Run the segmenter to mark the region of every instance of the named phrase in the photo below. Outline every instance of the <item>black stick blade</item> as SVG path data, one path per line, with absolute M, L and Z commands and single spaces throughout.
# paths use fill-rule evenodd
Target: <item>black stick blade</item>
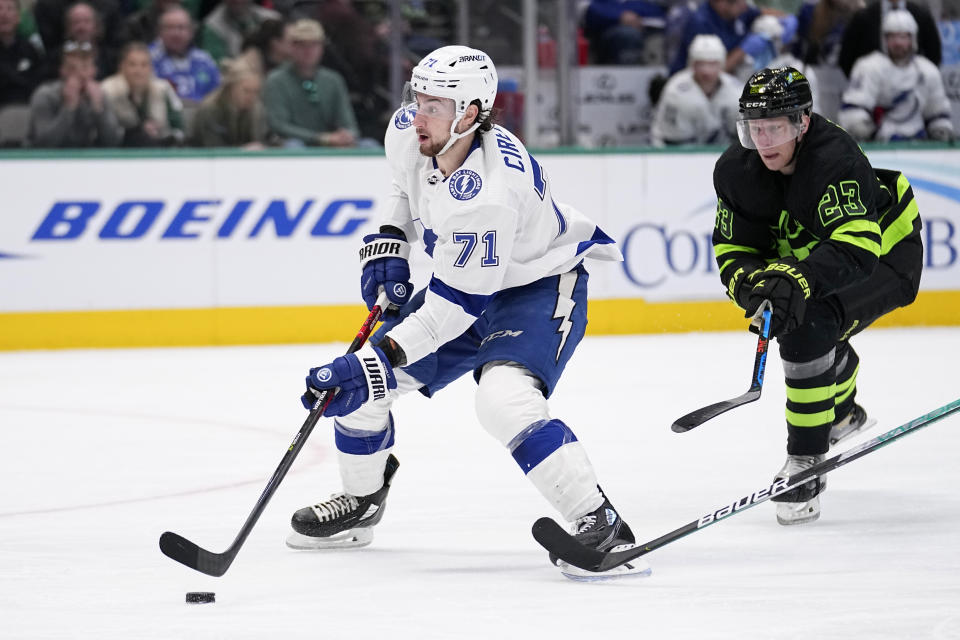
M 165 532 L 160 536 L 159 543 L 161 551 L 170 558 L 190 568 L 214 577 L 221 577 L 226 572 L 233 560 L 233 556 L 226 554 L 217 554 L 206 551 L 194 543 L 177 534 L 170 532 Z
M 696 410 L 683 416 L 675 421 L 671 426 L 672 431 L 676 433 L 684 433 L 729 410 L 757 400 L 762 395 L 758 389 L 757 391 L 750 391 L 736 398 L 715 403 L 705 407 Z
M 584 546 L 566 532 L 560 525 L 550 518 L 546 517 L 541 517 L 533 524 L 532 531 L 533 536 L 538 543 L 548 551 L 570 564 L 589 571 L 598 571 L 605 557 L 605 553 Z

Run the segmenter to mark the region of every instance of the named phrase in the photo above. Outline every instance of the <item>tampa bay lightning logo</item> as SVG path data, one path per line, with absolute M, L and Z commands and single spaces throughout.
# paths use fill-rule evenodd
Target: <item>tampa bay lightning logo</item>
M 327 367 L 323 367 L 316 371 L 315 376 L 318 381 L 322 383 L 325 383 L 330 381 L 332 377 L 332 371 Z
M 394 115 L 394 125 L 399 129 L 405 129 L 412 125 L 416 112 L 413 108 L 402 108 Z
M 471 199 L 477 195 L 481 189 L 482 185 L 482 181 L 479 175 L 474 171 L 467 169 L 460 169 L 453 174 L 449 180 L 449 190 L 451 195 L 455 198 L 462 201 Z

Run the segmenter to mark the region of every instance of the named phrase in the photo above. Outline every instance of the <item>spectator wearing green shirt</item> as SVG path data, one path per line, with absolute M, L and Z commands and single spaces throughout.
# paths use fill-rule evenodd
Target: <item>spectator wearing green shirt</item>
M 358 133 L 358 128 L 344 79 L 336 72 L 320 66 L 323 51 L 324 31 L 316 20 L 302 19 L 292 25 L 290 32 L 292 44 L 291 60 L 269 74 L 264 87 L 264 100 L 271 128 L 285 141 L 286 146 L 317 146 L 350 147 L 355 146 Z

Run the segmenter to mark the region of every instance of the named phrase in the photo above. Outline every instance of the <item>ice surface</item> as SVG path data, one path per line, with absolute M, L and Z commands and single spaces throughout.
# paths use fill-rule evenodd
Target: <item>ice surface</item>
M 172 530 L 215 552 L 228 547 L 305 417 L 298 400 L 305 370 L 343 352 L 346 345 L 0 353 L 0 638 L 269 638 L 571 638 L 583 635 L 622 638 L 897 638 L 960 638 L 960 414 L 946 419 L 834 472 L 817 523 L 791 528 L 777 526 L 769 501 L 648 555 L 653 576 L 604 584 L 578 584 L 562 578 L 529 533 L 537 516 L 555 516 L 498 444 L 482 431 L 473 413 L 473 381 L 465 378 L 430 400 L 408 396 L 396 406 L 399 471 L 372 546 L 351 552 L 295 552 L 283 545 L 292 511 L 340 489 L 329 421 L 322 421 L 231 568 L 219 580 L 192 571 L 161 555 L 156 542 L 163 531 Z M 783 387 L 779 359 L 772 353 L 763 397 L 683 435 L 670 432 L 671 421 L 698 406 L 740 394 L 748 388 L 756 338 L 746 332 L 586 339 L 551 401 L 553 414 L 572 426 L 597 468 L 602 485 L 641 540 L 653 539 L 768 483 L 784 458 Z M 839 447 L 845 449 L 956 399 L 960 329 L 872 330 L 853 339 L 862 361 L 859 398 L 880 424 Z M 186 605 L 186 591 L 216 591 L 216 604 Z

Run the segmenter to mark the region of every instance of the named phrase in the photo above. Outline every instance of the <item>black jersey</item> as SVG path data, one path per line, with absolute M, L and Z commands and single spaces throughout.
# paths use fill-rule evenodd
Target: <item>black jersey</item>
M 866 279 L 884 257 L 900 240 L 919 234 L 921 224 L 917 206 L 906 178 L 898 172 L 873 168 L 859 146 L 842 128 L 814 113 L 798 153 L 794 173 L 790 176 L 766 168 L 757 153 L 734 142 L 717 161 L 714 172 L 714 184 L 718 200 L 713 242 L 721 278 L 731 297 L 740 278 L 786 255 L 802 261 L 805 273 L 813 282 L 813 295 L 819 298 Z

